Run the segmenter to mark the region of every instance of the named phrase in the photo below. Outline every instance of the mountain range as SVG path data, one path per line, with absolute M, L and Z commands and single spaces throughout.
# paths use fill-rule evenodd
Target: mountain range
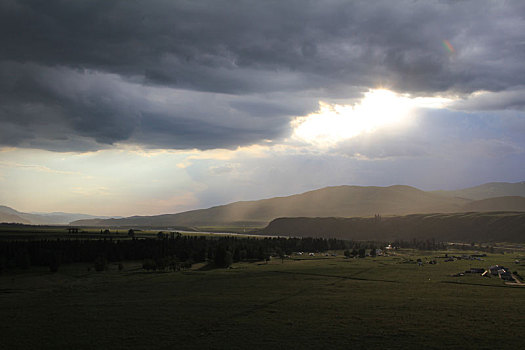
M 430 193 L 440 194 L 451 197 L 455 197 L 466 198 L 472 200 L 480 200 L 489 198 L 509 196 L 516 196 L 525 197 L 525 181 L 515 183 L 497 182 L 493 182 L 469 188 L 451 191 L 433 191 Z
M 74 221 L 71 225 L 106 227 L 153 227 L 164 228 L 177 226 L 190 227 L 226 227 L 231 226 L 260 227 L 265 226 L 272 220 L 279 217 L 370 217 L 376 214 L 387 215 L 403 215 L 419 213 L 447 213 L 477 211 L 525 211 L 525 182 L 518 183 L 492 183 L 456 191 L 423 191 L 413 187 L 398 185 L 386 187 L 338 186 L 324 188 L 286 197 L 279 197 L 254 201 L 243 201 L 209 208 L 178 213 L 152 216 L 136 216 L 118 219 L 95 219 Z
M 66 225 L 73 221 L 85 219 L 92 219 L 96 218 L 101 219 L 108 219 L 112 217 L 102 217 L 84 214 L 56 212 L 50 213 L 28 213 L 20 212 L 9 207 L 0 205 L 0 222 L 28 224 L 35 225 Z
M 22 213 L 8 207 L 0 206 L 0 222 L 12 222 L 28 224 L 69 224 L 77 226 L 112 227 L 150 227 L 159 228 L 182 227 L 263 227 L 274 219 L 281 217 L 368 217 L 376 215 L 405 215 L 409 214 L 505 211 L 525 211 L 525 182 L 512 183 L 494 182 L 470 188 L 453 191 L 423 191 L 413 187 L 400 185 L 386 187 L 368 186 L 334 186 L 311 191 L 296 195 L 251 201 L 242 201 L 224 205 L 172 214 L 149 216 L 135 216 L 123 218 L 95 217 L 91 215 L 62 213 Z
M 463 213 L 415 214 L 400 216 L 366 218 L 358 217 L 351 218 L 323 217 L 309 217 L 279 218 L 274 220 L 266 227 L 257 233 L 266 235 L 309 237 L 338 238 L 342 239 L 390 241 L 399 240 L 430 240 L 435 239 L 441 242 L 508 242 L 521 243 L 525 242 L 525 212 L 469 212 Z

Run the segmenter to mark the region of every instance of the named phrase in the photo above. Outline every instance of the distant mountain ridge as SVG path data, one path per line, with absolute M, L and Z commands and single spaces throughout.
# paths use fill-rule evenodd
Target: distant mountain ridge
M 468 203 L 464 206 L 465 211 L 480 212 L 505 211 L 525 211 L 525 197 L 515 196 L 506 196 L 504 197 L 496 197 L 473 201 Z
M 432 239 L 448 242 L 525 242 L 525 212 L 476 212 L 472 213 L 418 214 L 377 218 L 298 217 L 292 218 L 278 218 L 274 220 L 265 228 L 259 234 L 304 237 L 317 237 L 362 240 L 381 240 L 386 241 L 420 239 L 418 240 Z
M 9 207 L 5 206 L 0 206 L 0 222 L 17 223 L 27 224 L 31 224 L 31 221 L 18 215 L 23 213 L 21 213 Z
M 386 215 L 402 215 L 420 213 L 445 213 L 474 211 L 478 212 L 499 211 L 525 211 L 525 182 L 512 183 L 495 182 L 455 191 L 423 191 L 413 187 L 400 185 L 386 187 L 368 186 L 333 186 L 285 197 L 280 197 L 251 201 L 244 201 L 202 209 L 173 214 L 120 218 L 56 212 L 52 213 L 23 213 L 9 207 L 0 205 L 0 222 L 18 223 L 40 225 L 53 224 L 104 227 L 157 227 L 234 226 L 259 227 L 265 226 L 272 220 L 279 217 L 365 217 L 377 214 Z
M 71 224 L 81 226 L 114 227 L 152 227 L 165 228 L 177 226 L 191 227 L 200 226 L 241 226 L 254 227 L 267 225 L 271 220 L 281 217 L 370 217 L 376 214 L 387 215 L 403 215 L 421 213 L 454 213 L 470 211 L 498 211 L 502 210 L 525 211 L 525 198 L 515 195 L 521 193 L 525 196 L 525 181 L 516 184 L 504 183 L 493 183 L 456 191 L 423 191 L 410 186 L 396 185 L 387 187 L 337 186 L 324 188 L 286 197 L 278 197 L 253 201 L 244 201 L 203 209 L 189 211 L 180 213 L 151 216 L 136 216 L 119 219 L 99 220 L 78 220 Z M 485 190 L 484 202 L 479 203 L 474 199 L 465 196 L 480 197 Z M 512 198 L 506 196 L 514 191 Z
M 85 214 L 69 213 L 58 212 L 48 213 L 27 213 L 21 212 L 9 207 L 0 205 L 0 222 L 11 223 L 16 223 L 38 225 L 66 225 L 73 221 L 85 219 L 93 219 L 98 218 L 107 219 L 112 217 L 102 217 Z
M 432 193 L 439 194 L 451 197 L 459 197 L 474 200 L 479 200 L 497 197 L 512 196 L 516 196 L 525 197 L 525 181 L 515 183 L 499 182 L 492 182 L 477 186 L 459 190 L 449 191 L 432 191 Z

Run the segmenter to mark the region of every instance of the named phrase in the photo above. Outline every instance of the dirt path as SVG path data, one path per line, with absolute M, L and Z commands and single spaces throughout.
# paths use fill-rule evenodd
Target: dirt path
M 514 280 L 514 282 L 505 282 L 506 285 L 517 286 L 524 287 L 525 285 L 515 274 L 511 274 L 511 275 Z

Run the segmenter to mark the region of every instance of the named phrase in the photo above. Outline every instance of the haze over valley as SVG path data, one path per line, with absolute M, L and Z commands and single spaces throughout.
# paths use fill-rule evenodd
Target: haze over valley
M 525 179 L 525 137 L 524 89 L 523 8 L 519 2 L 478 1 L 380 1 L 376 2 L 328 0 L 317 2 L 285 1 L 256 3 L 252 1 L 155 1 L 144 3 L 117 1 L 102 5 L 97 1 L 78 2 L 7 1 L 0 4 L 0 36 L 4 45 L 0 61 L 0 203 L 23 213 L 82 213 L 99 217 L 150 216 L 179 213 L 249 200 L 294 195 L 326 187 L 346 185 L 387 187 L 400 184 L 427 191 L 451 191 L 496 181 L 516 183 Z M 265 207 L 260 214 L 223 214 L 225 223 L 237 220 L 264 221 L 277 214 Z M 477 196 L 473 189 L 454 196 L 476 200 L 486 199 L 487 190 Z M 332 214 L 370 215 L 370 211 L 355 208 Z M 452 210 L 455 204 L 441 202 L 435 209 Z M 522 196 L 510 189 L 497 196 Z
M 253 349 L 523 349 L 525 328 L 525 0 L 147 0 L 0 0 L 0 311 L 0 349 Z
M 264 227 L 272 220 L 281 217 L 369 217 L 377 214 L 385 216 L 430 213 L 510 211 L 525 211 L 525 182 L 517 183 L 490 183 L 470 188 L 453 191 L 424 191 L 408 186 L 371 187 L 351 186 L 334 186 L 290 196 L 250 201 L 237 202 L 209 208 L 178 213 L 153 216 L 137 216 L 124 218 L 96 217 L 90 215 L 61 213 L 39 214 L 22 213 L 4 206 L 0 208 L 0 221 L 11 223 L 36 224 L 68 224 L 80 226 L 117 227 L 149 227 L 153 228 L 215 226 Z

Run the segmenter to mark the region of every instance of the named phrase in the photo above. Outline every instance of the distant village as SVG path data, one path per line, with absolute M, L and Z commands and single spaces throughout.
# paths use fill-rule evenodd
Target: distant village
M 492 265 L 487 268 L 481 267 L 472 267 L 468 270 L 451 275 L 454 277 L 461 277 L 467 275 L 477 274 L 483 277 L 489 278 L 492 277 L 496 277 L 506 282 L 521 285 L 525 285 L 522 278 L 517 271 L 511 272 L 510 268 L 499 265 Z M 445 254 L 443 262 L 450 262 L 460 260 L 468 260 L 485 261 L 482 259 L 488 255 L 485 254 L 479 254 L 452 256 Z M 423 266 L 424 262 L 420 259 L 417 259 L 418 266 Z M 437 264 L 436 260 L 432 260 L 425 262 L 428 264 Z M 515 260 L 514 263 L 519 264 L 520 260 Z
M 519 284 L 523 284 L 521 276 L 516 271 L 511 273 L 511 269 L 503 266 L 497 265 L 494 265 L 487 268 L 489 269 L 481 268 L 471 268 L 468 270 L 453 275 L 453 277 L 457 277 L 464 276 L 467 274 L 479 274 L 484 277 L 497 277 L 507 282 Z
M 522 281 L 522 278 L 517 271 L 511 272 L 510 268 L 499 265 L 492 265 L 487 268 L 479 267 L 471 268 L 468 270 L 452 275 L 454 277 L 459 277 L 464 276 L 470 274 L 479 274 L 480 276 L 489 278 L 492 277 L 496 277 L 506 282 L 521 284 L 525 285 Z M 452 257 L 444 261 L 451 261 L 459 259 L 479 259 L 479 256 L 463 256 L 459 257 Z M 514 263 L 519 264 L 519 260 L 515 260 Z
M 522 278 L 517 271 L 511 272 L 510 268 L 499 265 L 494 265 L 487 268 L 481 267 L 473 267 L 465 271 L 454 274 L 451 277 L 458 277 L 477 274 L 487 278 L 496 277 L 510 284 L 521 285 L 525 286 Z M 469 255 L 465 254 L 461 255 L 450 255 L 446 254 L 443 256 L 424 261 L 420 257 L 415 261 L 411 259 L 407 259 L 404 263 L 417 263 L 417 265 L 421 267 L 426 264 L 433 265 L 437 264 L 437 259 L 443 259 L 443 262 L 451 262 L 459 260 L 468 260 L 483 261 L 487 254 L 473 254 Z M 390 244 L 382 249 L 375 249 L 368 251 L 365 253 L 363 249 L 358 253 L 354 252 L 345 251 L 345 258 L 359 258 L 380 256 L 387 255 L 395 255 L 395 253 L 391 251 L 393 249 Z M 334 253 L 324 253 L 323 256 L 338 256 Z M 306 253 L 303 252 L 295 252 L 294 255 L 300 256 Z M 310 251 L 307 256 L 316 256 L 316 254 Z M 520 260 L 515 260 L 514 264 L 520 264 Z

